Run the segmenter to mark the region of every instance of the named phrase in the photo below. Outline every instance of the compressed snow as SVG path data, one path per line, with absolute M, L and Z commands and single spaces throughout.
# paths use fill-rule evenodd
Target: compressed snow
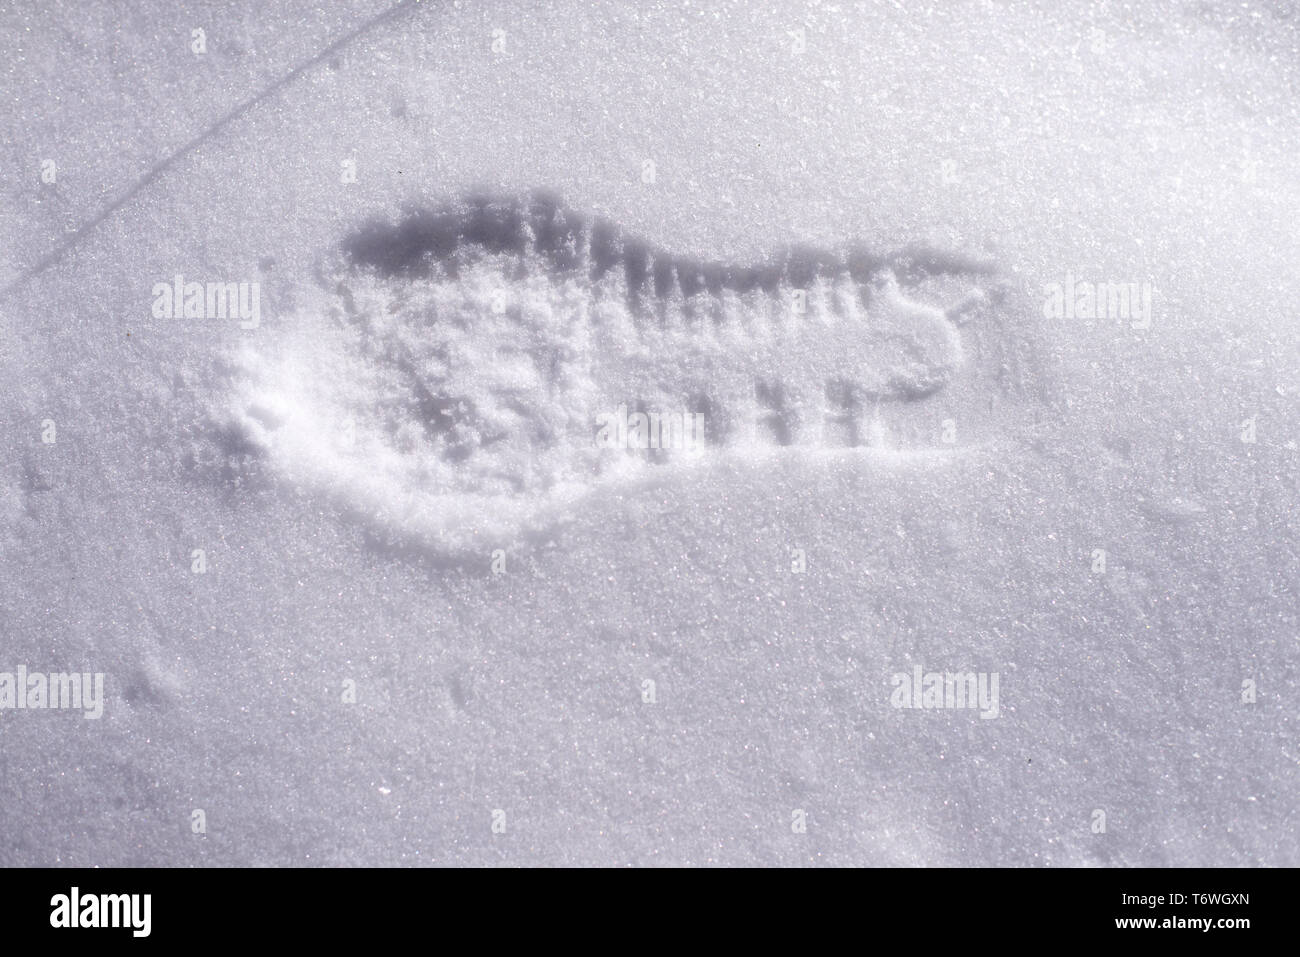
M 902 430 L 912 404 L 936 396 L 968 365 L 959 327 L 990 299 L 978 286 L 945 311 L 901 290 L 899 274 L 913 287 L 933 272 L 991 281 L 988 268 L 920 249 L 887 257 L 796 249 L 759 265 L 734 266 L 675 258 L 541 195 L 522 199 L 482 199 L 412 216 L 397 225 L 370 226 L 342 244 L 355 262 L 323 265 L 318 288 L 303 296 L 281 342 L 261 336 L 240 346 L 231 393 L 215 396 L 213 457 L 249 459 L 245 468 L 268 466 L 286 482 L 305 486 L 392 535 L 413 537 L 445 553 L 499 544 L 578 500 L 587 486 L 634 477 L 636 464 L 788 446 L 800 453 L 839 446 L 960 448 L 955 421 L 930 418 L 928 434 Z M 982 387 L 990 403 L 1011 393 L 1002 354 Z M 700 442 L 665 425 L 661 421 L 702 423 Z M 629 420 L 633 433 L 601 436 L 598 423 Z

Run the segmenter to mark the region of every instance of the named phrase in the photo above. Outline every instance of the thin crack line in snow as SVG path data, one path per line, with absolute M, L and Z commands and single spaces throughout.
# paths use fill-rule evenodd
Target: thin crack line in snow
M 203 131 L 155 164 L 123 194 L 74 231 L 71 236 L 21 273 L 0 291 L 0 298 L 5 297 L 55 263 L 98 226 L 131 201 L 135 196 L 183 158 L 194 151 L 213 136 L 257 105 L 280 91 L 332 55 L 399 14 L 420 5 L 421 0 L 397 0 L 394 6 L 364 22 L 333 42 L 264 89 L 238 104 Z

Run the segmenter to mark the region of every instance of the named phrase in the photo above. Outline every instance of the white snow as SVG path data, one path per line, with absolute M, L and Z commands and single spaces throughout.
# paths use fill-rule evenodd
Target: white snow
M 0 258 L 0 671 L 105 673 L 104 716 L 0 708 L 0 864 L 804 864 L 1297 865 L 1297 649 L 1300 168 L 1296 18 L 1274 4 L 837 3 L 413 4 L 317 56 L 389 5 L 281 2 L 201 15 L 140 1 L 118 16 L 56 4 L 14 4 L 1 13 Z M 803 332 L 758 320 L 787 306 L 728 292 L 712 328 L 672 293 L 644 329 L 626 293 L 493 255 L 436 276 L 377 275 L 336 258 L 357 231 L 482 193 L 516 198 L 540 187 L 684 263 L 759 264 L 786 248 L 952 251 L 968 258 L 954 275 L 900 277 L 892 313 L 850 277 L 817 284 Z M 754 433 L 692 455 L 617 455 L 579 440 L 624 392 L 667 409 L 700 392 Z M 154 319 L 151 289 L 178 274 L 199 282 L 259 282 L 262 321 Z M 999 714 L 890 707 L 892 675 L 926 671 L 999 674 Z M 1045 317 L 1046 287 L 1068 281 L 1151 284 L 1151 328 L 1119 320 Z M 456 459 L 416 383 L 433 384 L 477 409 L 469 458 Z

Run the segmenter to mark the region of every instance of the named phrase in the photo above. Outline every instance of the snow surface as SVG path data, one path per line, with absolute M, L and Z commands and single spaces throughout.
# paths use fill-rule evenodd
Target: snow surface
M 1 12 L 0 167 L 5 204 L 0 233 L 0 670 L 105 672 L 105 716 L 0 708 L 0 864 L 482 864 L 1297 865 L 1298 592 L 1300 43 L 1292 7 L 1265 3 L 555 3 L 279 3 L 236 6 L 14 4 Z M 707 407 L 713 440 L 690 454 L 631 454 L 588 445 L 594 416 L 624 402 Z M 1000 711 L 896 709 L 891 679 L 914 667 L 1000 675 Z M 156 318 L 154 288 L 184 280 L 260 284 L 260 320 Z M 1146 286 L 1152 319 L 1047 315 L 1048 286 L 1076 281 Z M 588 230 L 481 229 L 474 197 L 523 216 L 540 188 Z M 401 231 L 452 209 L 446 234 Z M 640 251 L 665 268 L 636 291 Z M 591 245 L 595 220 L 617 230 L 618 244 Z

